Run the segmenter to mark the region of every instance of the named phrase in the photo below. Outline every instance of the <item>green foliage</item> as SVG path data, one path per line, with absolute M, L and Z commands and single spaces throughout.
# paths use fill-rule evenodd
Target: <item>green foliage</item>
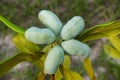
M 76 72 L 71 71 L 68 69 L 64 68 L 64 66 L 62 66 L 61 68 L 60 66 L 61 72 L 63 75 L 65 80 L 72 80 L 70 79 L 75 80 L 83 80 L 81 76 L 79 76 L 81 75 Z
M 83 80 L 81 76 L 81 75 L 76 72 L 73 71 L 69 69 L 70 67 L 71 62 L 69 56 L 66 55 L 64 58 L 64 60 L 61 66 L 60 65 L 60 70 L 59 74 L 62 74 L 63 79 L 68 80 L 72 80 L 70 79 L 75 80 Z M 57 80 L 61 80 L 61 76 L 60 79 Z
M 80 34 L 77 38 L 79 40 L 84 42 L 87 41 L 101 38 L 112 36 L 120 34 L 120 20 L 116 20 L 116 21 L 106 23 L 94 26 L 86 30 Z
M 114 36 L 112 36 L 108 38 L 111 44 L 119 51 L 120 51 L 120 40 L 118 36 L 116 35 Z
M 111 57 L 113 58 L 120 59 L 120 40 L 118 36 L 116 35 L 114 36 L 112 36 L 108 37 L 109 40 L 112 45 L 112 46 L 109 44 L 104 44 L 104 49 L 106 53 L 107 54 Z
M 36 61 L 39 57 L 39 55 L 35 54 L 30 54 L 22 53 L 18 53 L 16 54 L 12 57 L 1 62 L 0 63 L 0 77 L 4 75 L 6 73 L 12 68 L 16 65 L 21 62 L 27 61 L 32 62 Z
M 40 72 L 38 76 L 37 80 L 45 80 L 45 76 L 44 73 Z
M 89 58 L 85 58 L 84 62 L 84 66 L 86 70 L 87 71 L 89 76 L 91 80 L 97 80 L 97 79 L 92 68 L 92 66 L 91 62 Z
M 65 68 L 70 68 L 71 62 L 70 57 L 67 55 L 64 56 L 64 60 L 62 64 L 62 66 L 63 64 Z
M 35 54 L 39 54 L 40 52 L 40 48 L 35 44 L 27 40 L 26 39 L 24 36 L 25 35 L 19 34 L 13 38 L 13 41 L 19 51 L 24 53 Z
M 120 52 L 118 50 L 111 46 L 106 44 L 104 44 L 104 49 L 106 53 L 107 54 L 111 57 L 113 58 L 120 59 Z
M 25 30 L 24 29 L 20 27 L 15 25 L 15 24 L 12 23 L 8 20 L 2 16 L 0 14 L 0 21 L 2 22 L 10 28 L 16 32 L 22 34 L 24 34 Z
M 24 61 L 21 56 L 21 58 L 17 58 L 19 57 L 18 54 L 16 55 L 11 58 L 4 61 L 0 62 L 0 69 L 1 73 L 0 71 L 0 76 L 2 76 L 13 67 L 20 62 Z

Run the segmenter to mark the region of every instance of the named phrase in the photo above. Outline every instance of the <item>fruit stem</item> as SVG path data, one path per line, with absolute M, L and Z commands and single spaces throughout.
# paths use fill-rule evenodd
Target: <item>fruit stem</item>
M 52 75 L 52 80 L 55 80 L 55 74 Z
M 60 37 L 56 37 L 56 42 L 55 40 L 56 44 L 61 44 L 62 40 Z

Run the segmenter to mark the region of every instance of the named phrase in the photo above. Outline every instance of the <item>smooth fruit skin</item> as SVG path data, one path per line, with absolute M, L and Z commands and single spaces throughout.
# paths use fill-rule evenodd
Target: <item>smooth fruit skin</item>
M 84 57 L 88 57 L 89 56 L 91 51 L 88 45 L 85 44 L 77 40 L 73 39 L 67 41 L 65 41 L 61 43 L 62 48 L 70 55 L 80 55 Z
M 40 21 L 47 27 L 53 31 L 56 35 L 57 36 L 58 36 L 62 28 L 62 23 L 56 15 L 52 12 L 48 10 L 43 10 L 39 12 L 38 16 Z
M 60 35 L 63 40 L 68 40 L 74 38 L 80 34 L 80 33 L 83 29 L 85 24 L 83 18 L 79 16 L 76 16 L 74 17 L 65 24 L 62 29 Z
M 56 46 L 52 48 L 48 54 L 48 55 L 45 61 L 44 66 L 44 73 L 47 74 L 55 74 L 55 73 L 57 70 L 59 66 L 62 62 L 64 58 L 64 53 L 63 49 L 59 46 Z
M 54 42 L 55 38 L 55 34 L 50 30 L 47 28 L 45 28 L 41 29 L 36 27 L 32 27 L 30 28 L 25 31 L 25 35 L 26 39 L 36 44 L 49 44 L 53 42 Z

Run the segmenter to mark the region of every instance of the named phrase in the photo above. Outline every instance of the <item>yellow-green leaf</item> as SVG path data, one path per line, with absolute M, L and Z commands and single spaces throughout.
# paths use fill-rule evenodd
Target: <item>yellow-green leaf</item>
M 40 51 L 39 47 L 35 44 L 31 42 L 29 42 L 29 41 L 25 39 L 24 35 L 20 34 L 19 34 L 13 38 L 13 40 L 17 48 L 20 52 L 33 54 L 38 53 L 40 53 Z
M 62 64 L 65 68 L 70 68 L 71 62 L 70 57 L 67 55 L 65 55 L 64 58 L 64 60 Z
M 104 49 L 106 53 L 107 54 L 111 57 L 113 58 L 120 59 L 120 51 L 119 51 L 111 46 L 106 44 L 104 44 Z
M 37 80 L 45 80 L 45 76 L 44 73 L 40 72 L 37 78 Z
M 43 72 L 44 68 L 44 62 L 46 58 L 46 57 L 45 53 L 44 55 L 34 62 L 35 65 L 40 68 L 40 71 Z
M 12 68 L 19 63 L 25 61 L 33 62 L 38 59 L 39 59 L 40 56 L 36 54 L 27 54 L 23 53 L 19 53 L 14 56 L 10 58 L 0 62 L 0 77 L 4 75 L 6 73 Z
M 4 61 L 0 62 L 0 76 L 2 76 L 6 73 L 13 67 L 20 62 L 24 61 L 25 60 L 21 58 L 23 57 L 19 58 L 20 55 L 18 54 L 16 55 L 11 58 Z
M 97 80 L 93 70 L 91 62 L 89 58 L 85 58 L 84 61 L 84 66 L 91 80 Z
M 60 80 L 64 77 L 63 76 L 60 71 L 60 70 L 59 68 L 55 74 L 55 80 Z
M 83 42 L 96 39 L 106 37 L 115 35 L 120 34 L 120 20 L 116 20 L 116 21 L 106 23 L 94 26 L 86 30 L 80 34 L 77 38 L 79 40 Z
M 49 44 L 51 45 L 48 45 L 45 47 L 44 48 L 42 51 L 43 52 L 47 54 L 48 54 L 48 53 L 53 47 L 53 45 Z
M 71 61 L 69 56 L 67 55 L 65 55 L 64 58 L 64 60 L 62 64 L 66 69 L 69 69 L 71 64 Z M 61 72 L 59 68 L 55 74 L 55 80 L 60 80 L 64 77 L 63 76 Z
M 115 36 L 108 37 L 109 40 L 114 47 L 120 52 L 120 40 L 118 36 L 117 35 Z
M 81 75 L 76 72 L 69 70 L 71 69 L 66 68 L 63 66 L 60 67 L 61 73 L 62 73 L 65 80 L 83 80 L 81 76 Z

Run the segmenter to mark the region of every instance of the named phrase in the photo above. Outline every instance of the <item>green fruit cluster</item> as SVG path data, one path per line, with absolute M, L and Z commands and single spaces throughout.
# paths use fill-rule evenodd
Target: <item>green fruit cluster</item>
M 85 44 L 79 41 L 74 39 L 77 36 L 81 33 L 85 25 L 83 18 L 79 16 L 76 16 L 74 17 L 70 20 L 63 26 L 63 25 L 59 18 L 52 12 L 48 10 L 43 10 L 39 12 L 38 16 L 40 20 L 47 28 L 42 28 L 32 27 L 26 30 L 25 35 L 26 39 L 34 43 L 39 44 L 51 44 L 57 41 L 58 37 L 60 38 L 58 39 L 62 39 L 58 41 L 63 41 L 61 42 L 52 48 L 49 52 L 46 58 L 44 65 L 44 73 L 47 74 L 55 74 L 55 73 L 57 70 L 59 66 L 62 62 L 64 57 L 64 51 L 69 55 L 80 55 L 84 57 L 88 57 L 90 54 L 90 48 Z

